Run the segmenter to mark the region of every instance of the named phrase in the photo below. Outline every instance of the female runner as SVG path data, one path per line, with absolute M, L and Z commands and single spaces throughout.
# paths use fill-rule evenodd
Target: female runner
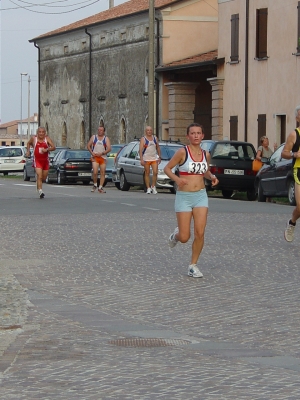
M 206 191 L 204 178 L 212 180 L 212 186 L 216 186 L 219 181 L 209 170 L 210 154 L 202 150 L 200 146 L 204 136 L 202 125 L 194 123 L 187 127 L 187 138 L 189 141 L 189 145 L 179 149 L 163 170 L 169 176 L 171 180 L 177 183 L 178 187 L 175 199 L 175 208 L 178 226 L 169 237 L 169 245 L 172 249 L 178 242 L 185 243 L 190 239 L 190 229 L 192 217 L 194 221 L 194 240 L 192 246 L 192 252 L 191 261 L 188 270 L 188 276 L 196 278 L 203 277 L 196 264 L 203 248 L 204 242 L 204 234 L 207 220 L 208 208 L 208 199 Z M 179 167 L 179 177 L 171 171 L 177 164 Z

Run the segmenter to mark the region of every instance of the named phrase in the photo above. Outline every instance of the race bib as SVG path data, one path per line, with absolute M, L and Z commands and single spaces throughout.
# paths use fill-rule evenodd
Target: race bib
M 188 168 L 188 173 L 195 174 L 202 174 L 206 173 L 208 169 L 207 162 L 202 162 L 199 161 L 195 162 L 190 162 Z

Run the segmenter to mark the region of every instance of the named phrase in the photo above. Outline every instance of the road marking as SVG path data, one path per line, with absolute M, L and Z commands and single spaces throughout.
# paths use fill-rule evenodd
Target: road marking
M 100 201 L 112 203 L 116 203 L 116 201 L 108 200 L 102 200 Z
M 21 186 L 30 187 L 34 187 L 37 185 L 33 184 L 13 184 L 16 186 Z
M 160 209 L 153 208 L 147 207 L 142 207 L 145 209 L 156 211 L 160 211 Z
M 132 206 L 130 207 L 134 207 L 137 205 L 133 204 L 125 203 L 120 203 L 123 205 Z

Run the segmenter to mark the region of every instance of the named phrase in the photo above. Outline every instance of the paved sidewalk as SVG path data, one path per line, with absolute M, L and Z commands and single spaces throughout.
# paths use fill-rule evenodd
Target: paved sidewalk
M 205 247 L 199 266 L 204 275 L 204 279 L 194 279 L 186 276 L 191 243 L 176 246 L 173 251 L 169 251 L 166 242 L 175 225 L 174 213 L 167 211 L 152 211 L 129 210 L 125 212 L 91 214 L 10 216 L 1 218 L 1 231 L 3 239 L 0 267 L 0 310 L 1 314 L 0 345 L 0 400 L 71 399 L 139 399 L 295 400 L 300 398 L 299 235 L 291 245 L 284 241 L 282 231 L 286 221 L 285 215 L 234 213 L 210 212 Z M 17 222 L 19 227 L 15 240 L 21 244 L 10 250 L 8 233 Z M 24 235 L 27 226 L 31 227 L 30 235 Z

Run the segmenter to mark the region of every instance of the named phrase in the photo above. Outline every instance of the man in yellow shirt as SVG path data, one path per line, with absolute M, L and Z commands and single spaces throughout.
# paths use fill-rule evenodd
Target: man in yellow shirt
M 300 216 L 300 150 L 300 129 L 298 128 L 289 134 L 282 152 L 282 157 L 286 159 L 293 159 L 293 174 L 295 182 L 295 194 L 296 206 L 293 211 L 291 219 L 288 222 L 284 234 L 285 239 L 289 242 L 292 242 L 294 239 L 294 234 L 296 223 Z M 295 114 L 297 123 L 300 124 L 300 105 L 295 108 Z

